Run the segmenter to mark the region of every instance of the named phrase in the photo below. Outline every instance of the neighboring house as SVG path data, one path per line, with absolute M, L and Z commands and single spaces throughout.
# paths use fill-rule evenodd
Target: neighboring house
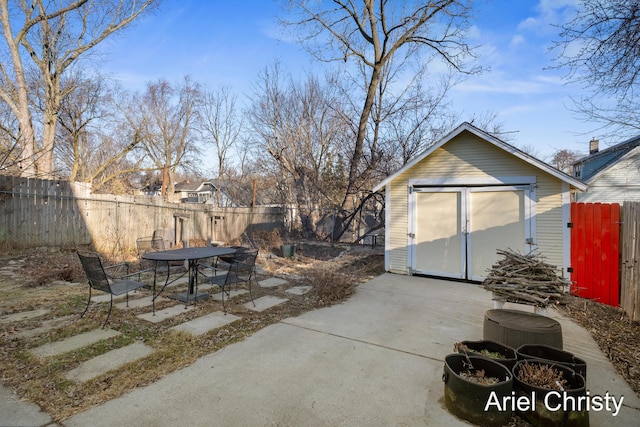
M 239 207 L 239 205 L 227 192 L 210 181 L 194 182 L 187 181 L 175 184 L 175 199 L 183 203 L 197 203 L 220 204 L 221 207 Z
M 574 163 L 574 176 L 585 182 L 589 187 L 587 192 L 580 194 L 576 194 L 576 202 L 592 202 L 621 203 L 625 201 L 640 201 L 640 135 L 619 144 L 600 151 L 598 145 L 598 141 L 594 139 L 590 142 L 590 154 L 580 159 Z
M 217 205 L 220 201 L 220 207 L 244 207 L 257 206 L 278 205 L 280 204 L 269 200 L 271 193 L 270 189 L 260 189 L 259 191 L 255 188 L 239 185 L 235 185 L 230 187 L 218 186 L 212 181 L 200 181 L 192 182 L 188 180 L 187 181 L 176 183 L 174 187 L 176 201 L 182 203 L 204 203 Z M 161 183 L 155 183 L 144 188 L 140 191 L 143 195 L 152 196 L 161 196 Z M 218 200 L 218 191 L 220 195 L 220 200 Z
M 385 190 L 385 271 L 403 274 L 422 274 L 470 280 L 483 280 L 486 272 L 499 257 L 496 253 L 496 249 L 511 249 L 525 254 L 536 249 L 550 263 L 562 268 L 562 274 L 567 277 L 570 258 L 570 193 L 577 190 L 584 191 L 588 187 L 582 182 L 479 129 L 468 123 L 464 123 L 413 159 L 401 169 L 377 185 L 373 191 Z
M 140 194 L 147 196 L 161 196 L 162 194 L 162 190 L 161 192 L 162 187 L 161 183 L 155 183 L 146 186 L 140 190 Z

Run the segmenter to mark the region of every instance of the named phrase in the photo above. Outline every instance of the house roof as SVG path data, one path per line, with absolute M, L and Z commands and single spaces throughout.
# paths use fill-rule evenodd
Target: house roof
M 526 153 L 467 122 L 463 122 L 462 124 L 438 141 L 426 149 L 407 163 L 399 170 L 375 186 L 373 190 L 375 192 L 379 191 L 400 175 L 420 162 L 435 151 L 459 135 L 464 132 L 469 132 L 501 149 L 559 179 L 582 191 L 586 190 L 588 186 L 583 182 Z
M 209 186 L 215 188 L 217 187 L 210 181 L 196 181 L 192 182 L 190 180 L 177 183 L 174 185 L 175 191 L 203 191 L 205 186 Z
M 632 151 L 636 150 L 640 145 L 640 136 L 636 136 L 621 143 L 581 158 L 574 163 L 574 167 L 580 165 L 581 167 L 581 178 L 585 181 L 592 181 L 619 162 L 630 155 Z

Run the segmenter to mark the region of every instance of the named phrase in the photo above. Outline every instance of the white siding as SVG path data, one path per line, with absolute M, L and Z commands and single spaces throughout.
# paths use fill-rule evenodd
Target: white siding
M 535 242 L 540 253 L 546 257 L 547 261 L 559 267 L 563 267 L 562 186 L 562 181 L 468 132 L 464 132 L 394 179 L 387 187 L 387 191 L 391 191 L 390 198 L 391 206 L 388 206 L 391 221 L 387 222 L 390 240 L 387 245 L 389 260 L 389 272 L 407 273 L 408 194 L 408 184 L 410 179 L 425 178 L 470 178 L 520 176 L 535 176 L 537 184 L 536 195 L 536 229 Z
M 588 182 L 589 186 L 587 192 L 581 193 L 577 193 L 576 200 L 580 202 L 590 202 L 621 203 L 625 201 L 640 201 L 640 151 L 636 150 L 633 154 L 625 158 L 602 173 L 595 176 L 593 180 Z

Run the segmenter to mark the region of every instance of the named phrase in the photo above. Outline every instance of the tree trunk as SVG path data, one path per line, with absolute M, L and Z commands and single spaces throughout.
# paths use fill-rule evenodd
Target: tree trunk
M 297 173 L 294 179 L 296 194 L 296 200 L 302 228 L 302 236 L 307 239 L 315 237 L 315 228 L 316 222 L 314 219 L 314 214 L 307 201 L 305 187 L 305 178 L 304 174 Z
M 38 172 L 41 177 L 51 178 L 53 174 L 54 157 L 53 152 L 56 134 L 56 126 L 58 117 L 57 113 L 50 111 L 44 111 L 44 123 L 42 139 L 42 147 L 37 160 L 37 164 Z
M 369 84 L 365 101 L 360 118 L 353 155 L 351 161 L 346 193 L 342 205 L 343 208 L 347 207 L 348 200 L 354 191 L 359 175 L 359 167 L 363 154 L 363 148 L 367 130 L 367 126 L 377 91 L 377 87 L 379 83 L 382 67 L 378 62 L 373 68 L 371 77 Z

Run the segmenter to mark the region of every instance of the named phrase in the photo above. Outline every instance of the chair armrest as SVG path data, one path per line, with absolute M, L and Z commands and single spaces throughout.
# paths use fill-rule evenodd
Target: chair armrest
M 107 266 L 103 266 L 103 270 L 104 269 L 106 274 L 111 277 L 118 278 L 125 277 L 119 272 L 124 268 L 125 276 L 129 275 L 129 264 L 125 262 L 122 263 L 120 263 Z M 112 273 L 108 272 L 111 270 L 116 270 L 116 272 Z
M 234 266 L 237 270 L 237 266 L 240 265 L 245 266 L 249 268 L 254 268 L 255 264 L 250 264 L 240 261 L 233 261 L 235 262 L 231 263 L 231 268 L 234 268 Z

